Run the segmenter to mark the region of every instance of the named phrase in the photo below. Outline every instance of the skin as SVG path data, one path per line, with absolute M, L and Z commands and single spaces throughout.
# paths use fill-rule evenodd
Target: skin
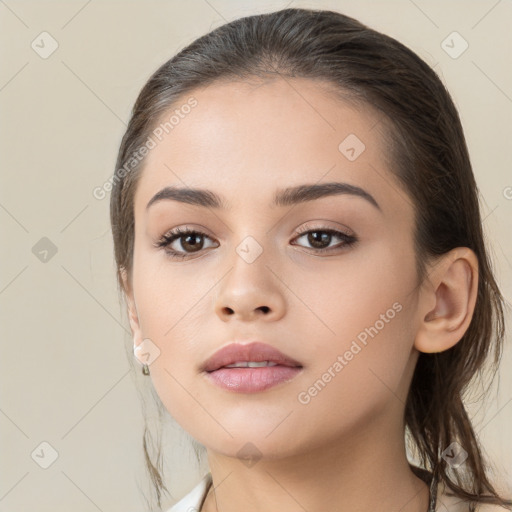
M 336 98 L 320 83 L 302 79 L 278 79 L 261 83 L 217 83 L 193 92 L 199 104 L 148 154 L 135 197 L 134 265 L 130 276 L 124 275 L 130 323 L 136 346 L 148 337 L 161 352 L 150 366 L 152 383 L 171 416 L 206 448 L 215 489 L 208 494 L 202 511 L 378 511 L 425 512 L 428 507 L 428 487 L 410 471 L 405 455 L 403 418 L 404 404 L 419 352 L 445 351 L 459 341 L 470 324 L 476 298 L 478 267 L 474 252 L 460 247 L 430 263 L 427 281 L 417 287 L 413 243 L 414 214 L 412 202 L 401 189 L 386 163 L 386 150 L 377 116 L 370 108 L 362 109 Z M 215 387 L 198 368 L 218 349 L 234 341 L 262 340 L 302 363 L 303 371 L 290 381 L 260 393 L 240 394 Z M 344 182 L 361 187 L 375 198 L 381 210 L 359 197 L 341 194 L 286 207 L 270 207 L 276 189 L 320 182 Z M 298 394 L 308 390 L 350 347 L 357 335 L 374 324 L 397 302 L 403 307 L 306 405 L 298 401 Z M 231 209 L 224 211 L 164 199 L 146 209 L 147 202 L 162 188 L 172 185 L 209 189 L 224 197 Z M 185 259 L 173 259 L 154 244 L 171 229 L 185 226 L 205 232 L 204 248 Z M 342 248 L 336 236 L 325 242 L 332 252 L 316 253 L 307 236 L 296 232 L 305 225 L 312 230 L 326 228 L 355 233 L 359 242 Z M 339 144 L 352 132 L 367 146 L 357 159 L 350 162 L 338 149 Z M 235 250 L 247 236 L 254 237 L 264 252 L 249 264 Z M 260 456 L 251 466 L 236 455 L 249 442 Z M 176 239 L 171 247 L 187 255 L 183 239 Z

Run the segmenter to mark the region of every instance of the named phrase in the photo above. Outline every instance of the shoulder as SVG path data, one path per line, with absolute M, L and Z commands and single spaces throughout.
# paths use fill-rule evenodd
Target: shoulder
M 455 495 L 443 485 L 441 483 L 438 488 L 438 492 L 436 512 L 470 512 L 469 503 L 461 498 Z M 497 505 L 487 504 L 477 504 L 476 509 L 475 507 L 476 512 L 506 512 L 506 509 Z
M 208 472 L 194 488 L 178 502 L 166 511 L 168 512 L 199 512 L 208 491 L 212 482 L 211 473 Z

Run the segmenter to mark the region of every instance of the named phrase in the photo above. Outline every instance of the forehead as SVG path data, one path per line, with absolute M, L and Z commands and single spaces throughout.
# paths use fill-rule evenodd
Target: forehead
M 183 110 L 176 124 L 168 124 L 161 137 L 145 158 L 135 200 L 136 209 L 142 209 L 156 192 L 167 186 L 198 187 L 213 190 L 226 198 L 230 207 L 240 206 L 250 198 L 270 203 L 275 189 L 307 183 L 341 181 L 366 188 L 373 196 L 387 193 L 382 187 L 382 176 L 388 172 L 385 163 L 388 157 L 379 131 L 377 114 L 370 108 L 363 109 L 334 95 L 332 86 L 322 82 L 304 79 L 279 79 L 259 83 L 231 82 L 216 83 L 192 91 L 177 101 L 160 121 L 164 123 L 192 97 L 196 106 Z

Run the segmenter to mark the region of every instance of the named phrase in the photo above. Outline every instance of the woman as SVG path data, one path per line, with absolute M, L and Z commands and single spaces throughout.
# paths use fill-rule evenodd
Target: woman
M 120 289 L 126 297 L 135 353 L 167 413 L 207 451 L 209 473 L 172 511 L 357 510 L 417 512 L 510 509 L 512 502 L 501 497 L 494 488 L 461 397 L 491 351 L 498 361 L 503 337 L 503 300 L 491 269 L 484 242 L 476 186 L 459 117 L 450 97 L 434 71 L 401 43 L 337 12 L 286 8 L 277 12 L 234 20 L 196 40 L 155 72 L 139 94 L 119 151 L 111 199 L 111 219 Z M 143 441 L 158 500 L 164 487 L 157 457 L 150 456 L 147 430 Z

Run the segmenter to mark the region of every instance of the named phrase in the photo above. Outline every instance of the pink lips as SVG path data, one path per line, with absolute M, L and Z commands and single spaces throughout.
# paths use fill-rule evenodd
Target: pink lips
M 300 363 L 267 344 L 260 342 L 254 342 L 249 344 L 233 343 L 222 348 L 205 362 L 202 368 L 208 378 L 217 385 L 227 390 L 244 393 L 252 393 L 261 391 L 290 380 L 303 370 Z M 256 362 L 266 361 L 276 364 L 272 366 L 258 367 L 226 368 L 226 366 L 239 362 L 250 362 Z

